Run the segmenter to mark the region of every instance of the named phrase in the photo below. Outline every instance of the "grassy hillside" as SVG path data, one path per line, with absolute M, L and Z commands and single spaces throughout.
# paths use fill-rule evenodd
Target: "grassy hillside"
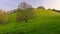
M 34 11 L 35 11 L 37 15 L 46 16 L 56 15 L 54 16 L 59 15 L 60 15 L 60 13 L 58 13 L 54 11 L 45 9 L 34 9 Z
M 36 10 L 36 15 L 37 15 L 35 19 L 29 20 L 29 22 L 28 23 L 20 22 L 19 23 L 15 21 L 16 19 L 15 20 L 16 16 L 16 12 L 15 14 L 11 14 L 9 15 L 9 19 L 7 23 L 8 24 L 6 24 L 2 26 L 0 26 L 0 34 L 60 34 L 60 17 L 59 13 L 53 12 L 55 11 L 41 9 L 35 9 L 37 10 L 34 9 L 35 12 Z M 50 15 L 52 16 L 49 16 Z M 54 15 L 55 15 L 55 16 L 54 17 Z

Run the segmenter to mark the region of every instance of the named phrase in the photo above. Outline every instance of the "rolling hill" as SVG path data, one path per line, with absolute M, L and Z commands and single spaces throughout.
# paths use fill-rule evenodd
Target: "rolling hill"
M 41 16 L 50 15 L 60 15 L 60 13 L 50 10 L 44 9 L 34 9 L 34 11 L 35 11 L 37 15 L 43 15 Z
M 16 13 L 12 14 L 9 15 L 9 19 L 7 23 L 8 24 L 6 24 L 2 26 L 0 26 L 0 34 L 60 34 L 60 14 L 56 12 L 50 10 L 40 9 L 35 9 L 33 10 L 37 13 L 34 14 L 36 14 L 36 18 L 31 20 L 30 19 L 28 23 L 20 22 L 19 23 L 15 21 L 16 19 Z

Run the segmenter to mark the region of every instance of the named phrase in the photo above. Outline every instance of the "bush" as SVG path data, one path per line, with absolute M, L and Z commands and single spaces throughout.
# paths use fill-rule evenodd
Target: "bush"
M 2 24 L 6 23 L 8 15 L 7 14 L 7 13 L 1 10 L 0 11 L 0 24 Z

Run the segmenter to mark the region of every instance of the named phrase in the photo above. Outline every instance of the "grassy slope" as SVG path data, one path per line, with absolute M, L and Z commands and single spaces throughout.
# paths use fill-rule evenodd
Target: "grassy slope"
M 58 13 L 54 11 L 43 9 L 34 9 L 34 11 L 35 11 L 37 15 L 46 16 L 50 16 L 55 15 L 55 16 L 59 14 L 60 14 L 60 13 Z
M 1 26 L 0 27 L 0 34 L 8 34 L 6 33 L 11 34 L 60 34 L 60 17 L 58 13 L 48 10 L 40 9 L 35 9 L 35 10 L 37 14 L 36 19 L 30 20 L 29 23 L 25 23 L 23 22 L 17 23 L 15 22 L 15 18 L 16 14 L 13 14 L 9 15 L 9 19 L 8 24 Z M 50 15 L 50 16 L 49 17 L 49 15 Z

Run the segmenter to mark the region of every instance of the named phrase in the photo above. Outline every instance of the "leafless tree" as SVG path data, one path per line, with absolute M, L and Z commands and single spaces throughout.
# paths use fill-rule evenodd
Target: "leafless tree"
M 31 5 L 28 4 L 24 2 L 22 2 L 18 7 L 18 8 L 17 12 L 18 10 L 17 15 L 17 21 L 25 21 L 27 23 L 29 19 L 32 19 L 34 13 Z M 20 11 L 20 9 L 21 9 L 21 10 Z

